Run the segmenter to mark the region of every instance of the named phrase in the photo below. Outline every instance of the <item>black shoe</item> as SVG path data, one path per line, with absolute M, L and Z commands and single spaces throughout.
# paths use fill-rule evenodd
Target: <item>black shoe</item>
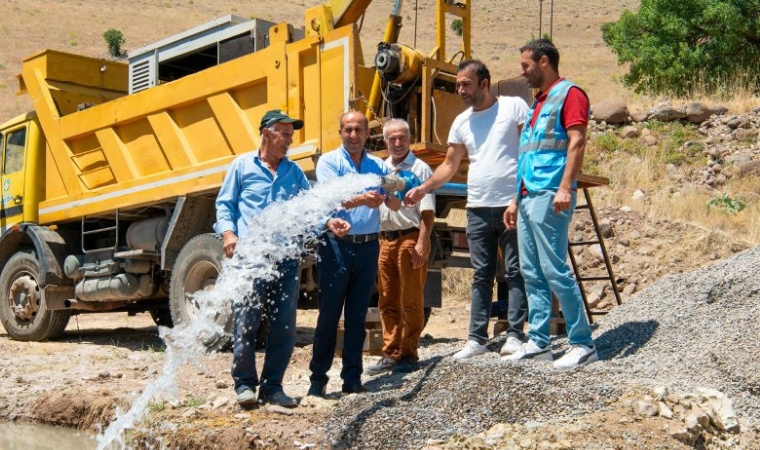
M 417 361 L 411 357 L 407 356 L 403 356 L 396 364 L 392 371 L 394 373 L 411 373 L 419 369 L 419 365 Z
M 360 382 L 353 382 L 351 383 L 344 383 L 342 387 L 342 392 L 348 394 L 355 394 L 369 392 Z
M 325 398 L 326 394 L 326 383 L 322 383 L 312 382 L 306 396 L 314 396 L 318 397 Z
M 293 408 L 298 406 L 298 401 L 281 391 L 275 391 L 275 392 L 267 394 L 266 395 L 260 392 L 258 400 L 259 404 L 270 404 L 279 406 L 287 408 Z

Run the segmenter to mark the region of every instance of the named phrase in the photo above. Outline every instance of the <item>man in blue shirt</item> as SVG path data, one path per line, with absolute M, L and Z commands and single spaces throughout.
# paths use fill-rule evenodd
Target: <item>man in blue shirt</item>
M 232 375 L 238 402 L 243 407 L 254 406 L 257 401 L 254 391 L 259 384 L 255 363 L 255 339 L 264 313 L 269 314 L 270 324 L 258 398 L 258 403 L 270 403 L 286 407 L 297 407 L 297 401 L 283 393 L 282 381 L 295 344 L 299 260 L 287 259 L 278 263 L 279 277 L 273 280 L 253 280 L 254 299 L 235 299 L 233 304 L 234 330 Z M 258 152 L 245 153 L 235 159 L 226 175 L 216 201 L 217 221 L 214 226 L 216 232 L 222 235 L 225 254 L 228 258 L 233 256 L 238 240 L 258 231 L 249 229 L 250 219 L 263 212 L 269 204 L 288 200 L 303 190 L 309 189 L 310 185 L 301 168 L 286 157 L 295 130 L 303 128 L 303 122 L 289 117 L 278 109 L 265 113 L 260 123 L 261 143 Z M 339 219 L 330 219 L 326 226 L 338 235 L 346 232 L 348 224 Z M 267 309 L 264 303 L 265 298 L 274 299 L 279 303 Z
M 362 351 L 366 333 L 365 324 L 367 310 L 377 278 L 378 267 L 380 220 L 379 206 L 383 203 L 395 212 L 402 204 L 394 195 L 387 195 L 378 187 L 359 194 L 343 203 L 344 210 L 338 212 L 337 217 L 344 219 L 350 224 L 350 233 L 342 237 L 328 230 L 319 251 L 318 271 L 320 280 L 319 313 L 314 337 L 313 356 L 310 365 L 312 383 L 307 395 L 324 397 L 328 380 L 327 372 L 331 367 L 335 351 L 338 326 L 342 312 L 345 326 L 342 357 L 343 365 L 340 375 L 343 381 L 342 389 L 343 393 L 359 393 L 367 390 L 361 385 L 362 363 Z M 340 148 L 325 154 L 318 161 L 316 171 L 318 182 L 325 182 L 334 178 L 354 174 L 367 174 L 386 175 L 389 171 L 382 159 L 368 154 L 364 147 L 369 134 L 367 118 L 358 111 L 350 111 L 341 117 L 339 130 L 343 144 Z

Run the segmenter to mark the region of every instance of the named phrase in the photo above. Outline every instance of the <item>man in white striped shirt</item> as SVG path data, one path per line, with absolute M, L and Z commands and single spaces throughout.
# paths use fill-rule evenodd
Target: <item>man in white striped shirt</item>
M 380 208 L 381 220 L 381 235 L 379 261 L 379 306 L 383 331 L 383 357 L 375 364 L 367 367 L 367 372 L 372 375 L 391 370 L 398 373 L 408 373 L 417 369 L 419 357 L 417 351 L 420 336 L 424 326 L 424 291 L 430 247 L 430 240 L 435 214 L 435 202 L 433 194 L 428 194 L 415 206 L 402 206 L 396 213 L 382 204 Z M 421 182 L 432 176 L 432 169 L 410 151 L 411 135 L 408 123 L 400 119 L 391 119 L 384 124 L 383 134 L 390 155 L 385 162 L 392 171 L 401 170 L 412 172 Z

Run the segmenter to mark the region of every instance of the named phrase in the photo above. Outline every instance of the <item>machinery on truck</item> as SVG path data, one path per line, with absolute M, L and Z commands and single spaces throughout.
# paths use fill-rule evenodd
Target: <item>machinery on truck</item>
M 461 44 L 453 58 L 470 58 L 470 0 L 436 0 L 437 45 L 427 53 L 397 42 L 401 23 L 397 2 L 373 60 L 366 63 L 357 24 L 372 0 L 332 0 L 306 11 L 304 29 L 289 24 L 227 16 L 131 52 L 128 64 L 47 50 L 24 59 L 18 93 L 30 95 L 35 109 L 0 126 L 2 149 L 0 224 L 0 320 L 12 339 L 39 341 L 59 337 L 72 314 L 109 311 L 150 312 L 158 325 L 191 321 L 196 309 L 189 294 L 213 287 L 223 253 L 219 237 L 211 233 L 215 217 L 214 200 L 228 166 L 236 156 L 259 148 L 258 121 L 265 111 L 277 108 L 304 121 L 304 129 L 296 131 L 288 155 L 310 175 L 320 154 L 340 147 L 339 116 L 350 109 L 365 111 L 372 130 L 368 148 L 383 153 L 381 126 L 388 117 L 404 117 L 411 125 L 414 153 L 435 168 L 444 158 L 450 121 L 465 108 L 455 91 L 456 66 L 447 53 L 447 22 L 452 16 L 462 21 Z M 452 186 L 438 194 L 438 216 L 464 201 L 465 163 Z M 454 240 L 445 226 L 437 226 L 434 272 L 444 264 Z M 308 302 L 317 289 L 312 266 L 303 264 L 301 301 Z M 440 302 L 440 271 L 429 276 L 428 301 Z

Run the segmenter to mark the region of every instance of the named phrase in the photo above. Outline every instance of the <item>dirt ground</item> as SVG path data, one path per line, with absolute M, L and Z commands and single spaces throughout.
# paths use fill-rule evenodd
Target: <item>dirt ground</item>
M 113 420 L 115 408 L 128 409 L 132 400 L 163 371 L 165 347 L 149 314 L 128 315 L 124 313 L 73 316 L 63 337 L 55 342 L 21 342 L 10 340 L 6 333 L 0 333 L 0 352 L 7 363 L 0 370 L 0 420 L 31 421 L 93 431 Z M 160 437 L 169 438 L 172 448 L 294 448 L 295 442 L 324 444 L 324 433 L 319 430 L 324 415 L 339 399 L 339 378 L 334 375 L 328 388 L 330 400 L 321 404 L 298 407 L 291 416 L 263 408 L 244 411 L 236 404 L 230 374 L 231 352 L 208 354 L 203 360 L 204 368 L 183 367 L 176 381 L 179 391 L 177 398 L 156 398 L 150 403 L 144 427 L 131 434 L 131 439 L 146 439 L 150 442 Z M 285 390 L 292 395 L 302 397 L 308 388 L 308 370 L 316 311 L 299 311 L 296 347 L 285 380 Z M 434 312 L 427 329 L 423 345 L 466 338 L 468 313 L 461 303 Z M 162 431 L 168 422 L 177 427 L 177 433 Z M 367 356 L 366 362 L 374 361 L 375 356 Z M 259 352 L 259 369 L 264 353 Z
M 0 369 L 0 420 L 17 421 L 32 421 L 92 431 L 112 420 L 116 408 L 124 411 L 141 391 L 158 377 L 165 359 L 164 346 L 149 315 L 103 314 L 74 317 L 63 338 L 55 342 L 33 343 L 12 341 L 4 334 L 0 334 L 0 352 L 7 363 Z M 128 435 L 128 448 L 155 448 L 160 442 L 172 449 L 308 448 L 311 443 L 317 448 L 329 448 L 322 423 L 340 397 L 337 376 L 332 377 L 328 392 L 332 399 L 325 402 L 306 402 L 286 415 L 281 411 L 262 408 L 244 411 L 236 404 L 230 375 L 231 353 L 216 353 L 204 358 L 205 369 L 185 366 L 176 380 L 179 390 L 176 398 L 154 398 L 150 404 L 143 423 Z M 666 420 L 658 417 L 643 419 L 634 416 L 623 401 L 607 410 L 584 418 L 562 432 L 575 446 L 604 443 L 609 448 L 688 448 L 665 435 Z M 465 339 L 468 320 L 467 304 L 461 302 L 447 302 L 446 307 L 434 311 L 422 342 L 423 351 L 435 352 L 435 346 Z M 308 365 L 316 313 L 312 311 L 300 311 L 297 344 L 285 381 L 286 392 L 301 398 L 308 388 Z M 526 438 L 540 434 L 546 431 L 527 431 Z M 375 360 L 368 356 L 366 362 Z
M 0 352 L 6 362 L 0 370 L 0 421 L 39 422 L 96 433 L 113 419 L 115 410 L 126 411 L 137 396 L 160 375 L 165 359 L 164 346 L 149 315 L 102 314 L 73 317 L 63 338 L 54 342 L 32 343 L 12 341 L 0 333 Z M 340 399 L 336 362 L 333 367 L 327 401 L 303 400 L 300 406 L 288 412 L 262 407 L 244 411 L 236 404 L 230 374 L 231 352 L 210 354 L 203 360 L 204 368 L 182 367 L 176 381 L 178 388 L 177 397 L 163 396 L 152 400 L 142 422 L 127 434 L 126 448 L 163 448 L 192 450 L 274 448 L 280 449 L 332 448 L 322 427 L 331 410 Z M 632 413 L 630 401 L 645 393 L 632 386 L 620 399 L 601 411 L 579 418 L 574 423 L 522 430 L 521 448 L 540 448 L 542 442 L 557 444 L 546 448 L 640 449 L 645 448 L 676 449 L 701 448 L 684 445 L 666 434 L 674 423 L 661 417 L 641 417 Z M 450 343 L 465 339 L 469 314 L 465 302 L 448 301 L 445 307 L 434 311 L 421 344 L 423 355 L 437 354 Z M 308 368 L 316 311 L 299 311 L 296 350 L 285 377 L 285 390 L 291 395 L 302 397 L 308 388 Z M 489 448 L 477 437 L 464 438 L 455 448 Z M 409 389 L 404 382 L 395 389 Z M 368 356 L 364 362 L 375 360 Z M 365 375 L 364 382 L 372 380 Z

